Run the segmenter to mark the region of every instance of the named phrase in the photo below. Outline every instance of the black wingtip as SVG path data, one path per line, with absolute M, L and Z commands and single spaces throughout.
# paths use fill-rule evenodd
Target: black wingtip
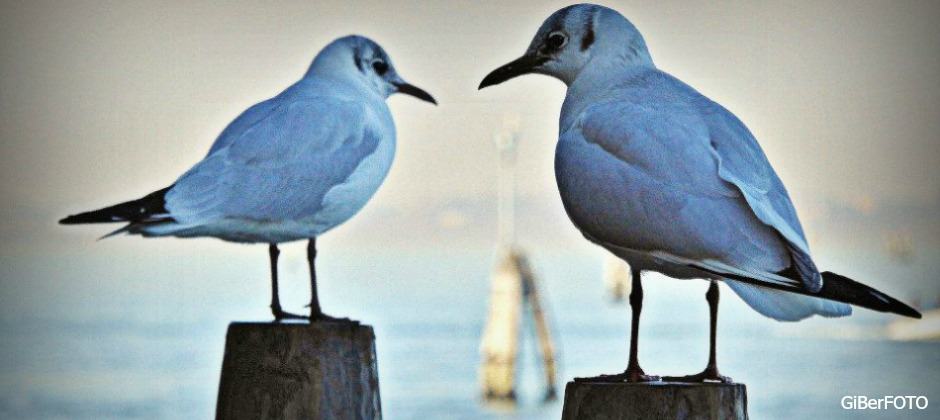
M 80 218 L 76 217 L 80 215 L 70 215 L 64 218 L 63 218 L 58 221 L 58 224 L 63 225 L 81 224 Z
M 58 221 L 58 224 L 63 225 L 69 225 L 91 223 L 102 222 L 98 220 L 94 221 L 88 220 L 90 218 L 86 216 L 91 212 L 74 215 L 70 215 Z
M 920 319 L 922 318 L 922 314 L 915 309 L 899 301 L 896 301 L 898 307 L 895 313 L 913 318 Z
M 59 224 L 64 225 L 88 224 L 97 223 L 106 223 L 128 221 L 113 215 L 113 211 L 115 206 L 106 208 L 72 215 L 70 215 L 58 221 Z
M 919 312 L 908 305 L 871 287 L 835 273 L 829 272 L 820 273 L 823 279 L 822 288 L 817 292 L 813 292 L 801 287 L 786 286 L 779 284 L 761 281 L 749 277 L 737 275 L 733 273 L 715 271 L 704 267 L 690 265 L 689 267 L 711 274 L 716 275 L 754 285 L 814 297 L 826 299 L 858 306 L 881 312 L 887 312 L 919 319 L 923 317 Z
M 887 312 L 918 319 L 922 318 L 922 314 L 912 307 L 880 291 L 846 277 L 832 272 L 823 272 L 823 290 L 820 291 L 819 296 L 852 304 L 883 312 Z
M 149 194 L 142 198 L 121 203 L 100 209 L 81 213 L 69 216 L 59 220 L 58 224 L 65 225 L 101 223 L 128 222 L 140 221 L 155 214 L 159 214 L 166 213 L 165 202 L 165 195 L 174 185 L 167 187 Z

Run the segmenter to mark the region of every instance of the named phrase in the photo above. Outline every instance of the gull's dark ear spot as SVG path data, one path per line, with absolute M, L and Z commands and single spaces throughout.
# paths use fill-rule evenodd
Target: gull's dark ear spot
M 359 71 L 363 73 L 363 67 L 361 62 L 359 58 L 359 52 L 360 52 L 358 48 L 354 48 L 353 51 L 353 57 L 354 63 Z
M 586 31 L 581 43 L 580 49 L 583 51 L 587 50 L 593 43 L 595 39 L 595 34 L 593 28 L 593 19 L 589 19 L 587 25 Z

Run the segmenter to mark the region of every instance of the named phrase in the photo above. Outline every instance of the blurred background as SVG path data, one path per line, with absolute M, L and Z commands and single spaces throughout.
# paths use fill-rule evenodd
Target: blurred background
M 387 418 L 558 418 L 562 403 L 540 404 L 539 366 L 530 347 L 523 354 L 516 406 L 482 404 L 477 374 L 496 238 L 497 152 L 491 138 L 509 116 L 518 120 L 516 236 L 529 253 L 559 352 L 559 386 L 572 377 L 621 372 L 627 363 L 629 307 L 609 300 L 602 278 L 604 252 L 585 241 L 567 220 L 557 195 L 552 166 L 563 84 L 547 77 L 527 77 L 478 93 L 476 87 L 485 73 L 522 53 L 542 20 L 568 2 L 427 2 L 385 1 L 203 2 L 77 1 L 4 2 L 0 29 L 0 291 L 0 418 L 205 418 L 213 416 L 226 326 L 232 320 L 269 320 L 269 284 L 266 248 L 210 240 L 145 240 L 126 236 L 95 242 L 109 226 L 67 228 L 54 224 L 61 216 L 133 198 L 166 186 L 202 157 L 223 127 L 249 105 L 273 96 L 300 77 L 318 50 L 338 36 L 361 32 L 385 46 L 402 76 L 436 96 L 438 108 L 400 95 L 389 100 L 398 128 L 398 155 L 386 184 L 359 215 L 320 240 L 321 301 L 328 313 L 360 319 L 376 328 L 383 409 Z M 940 29 L 937 3 L 925 1 L 658 1 L 607 2 L 640 28 L 658 65 L 736 113 L 753 131 L 791 193 L 820 267 L 850 276 L 928 310 L 940 300 L 940 107 Z M 717 357 L 723 373 L 748 385 L 753 418 L 937 418 L 940 402 L 940 344 L 890 333 L 897 318 L 861 309 L 848 319 L 813 319 L 789 325 L 760 317 L 723 286 Z M 640 356 L 647 373 L 696 374 L 707 361 L 706 282 L 647 277 Z M 299 311 L 309 294 L 302 244 L 282 248 L 282 297 L 286 309 Z M 926 411 L 852 412 L 839 407 L 843 395 L 926 395 L 933 404 Z

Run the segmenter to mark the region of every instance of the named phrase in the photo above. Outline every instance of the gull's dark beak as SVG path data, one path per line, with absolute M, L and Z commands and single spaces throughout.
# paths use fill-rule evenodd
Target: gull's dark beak
M 436 100 L 428 93 L 422 89 L 403 81 L 392 83 L 397 89 L 398 92 L 412 96 L 424 101 L 437 105 Z
M 548 57 L 539 57 L 527 54 L 509 63 L 498 68 L 487 75 L 481 82 L 478 89 L 482 89 L 489 86 L 496 85 L 516 77 L 533 72 L 535 68 L 548 61 Z

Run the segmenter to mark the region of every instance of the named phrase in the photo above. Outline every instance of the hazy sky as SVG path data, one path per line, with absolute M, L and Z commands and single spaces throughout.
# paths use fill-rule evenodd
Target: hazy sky
M 490 138 L 508 114 L 521 119 L 519 234 L 522 240 L 559 247 L 586 246 L 565 217 L 557 196 L 552 167 L 558 113 L 565 89 L 560 82 L 540 76 L 522 78 L 479 93 L 475 87 L 488 71 L 522 53 L 543 18 L 568 2 L 403 2 L 385 1 L 202 2 L 78 1 L 6 3 L 0 22 L 0 186 L 4 198 L 0 210 L 3 254 L 56 252 L 89 245 L 105 228 L 62 228 L 53 223 L 63 215 L 137 197 L 167 185 L 202 156 L 221 129 L 243 109 L 275 94 L 298 79 L 321 46 L 349 32 L 365 34 L 385 46 L 403 77 L 433 93 L 441 105 L 436 107 L 398 95 L 389 101 L 399 129 L 398 157 L 384 186 L 359 217 L 327 236 L 338 246 L 489 246 L 495 232 L 495 151 Z M 920 261 L 940 258 L 940 164 L 940 107 L 940 28 L 936 4 L 928 1 L 703 1 L 621 1 L 604 3 L 626 15 L 645 35 L 656 64 L 735 112 L 753 130 L 793 197 L 814 249 L 857 247 L 867 252 L 881 252 L 889 243 L 912 247 Z M 116 239 L 114 245 L 96 245 L 115 252 L 139 253 L 129 239 Z M 211 243 L 199 249 L 225 253 L 228 245 Z M 160 248 L 180 246 L 169 239 Z

